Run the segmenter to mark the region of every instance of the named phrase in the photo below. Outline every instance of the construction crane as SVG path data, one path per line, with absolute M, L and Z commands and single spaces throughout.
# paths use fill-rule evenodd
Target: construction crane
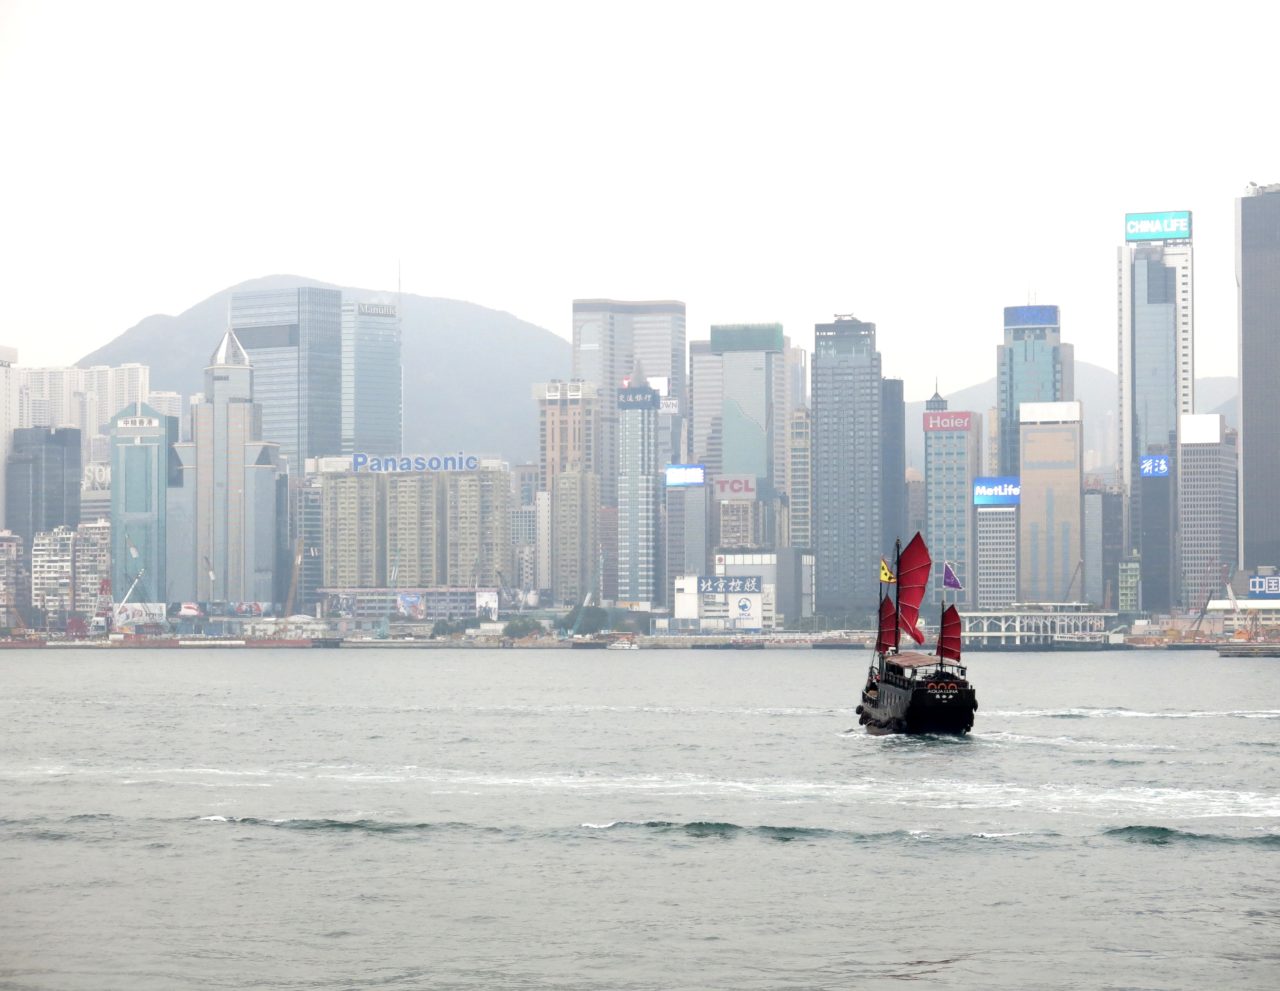
M 1218 570 L 1219 575 L 1217 583 L 1210 587 L 1203 604 L 1189 632 L 1193 638 L 1199 631 L 1208 609 L 1209 604 L 1216 592 L 1228 583 L 1228 565 L 1215 565 L 1210 570 Z
M 1071 601 L 1071 591 L 1075 584 L 1076 580 L 1081 574 L 1083 563 L 1083 558 L 1078 561 L 1066 590 L 1064 598 L 1065 601 Z

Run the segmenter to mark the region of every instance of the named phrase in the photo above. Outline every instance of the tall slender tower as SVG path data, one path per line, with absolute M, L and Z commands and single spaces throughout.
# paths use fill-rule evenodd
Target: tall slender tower
M 658 421 L 660 398 L 656 390 L 642 384 L 619 390 L 620 449 L 618 487 L 618 601 L 646 607 L 662 599 L 663 592 L 659 585 L 660 575 L 659 490 L 663 477 L 658 461 Z
M 876 350 L 875 325 L 847 316 L 838 316 L 834 322 L 815 326 L 815 348 L 812 359 L 813 511 L 812 535 L 816 553 L 816 598 L 818 611 L 829 616 L 871 615 L 876 608 L 882 533 L 882 385 L 880 353 Z
M 1126 501 L 1126 551 L 1139 554 L 1143 609 L 1167 613 L 1178 599 L 1176 529 L 1176 463 L 1179 416 L 1194 413 L 1192 216 L 1189 211 L 1125 215 L 1125 243 L 1118 251 L 1119 344 L 1118 348 L 1120 448 L 1119 476 Z
M 1240 566 L 1250 569 L 1262 566 L 1280 566 L 1280 516 L 1275 510 L 1276 493 L 1280 491 L 1280 433 L 1275 429 L 1273 408 L 1276 383 L 1280 381 L 1280 183 L 1252 188 L 1236 204 L 1236 260 L 1240 377 Z

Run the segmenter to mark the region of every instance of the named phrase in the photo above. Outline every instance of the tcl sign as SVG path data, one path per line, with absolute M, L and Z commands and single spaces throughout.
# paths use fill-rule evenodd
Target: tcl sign
M 923 423 L 925 432 L 942 431 L 969 431 L 973 414 L 969 412 L 937 411 L 926 411 L 923 416 Z
M 717 500 L 746 500 L 753 501 L 757 499 L 757 480 L 755 476 L 745 475 L 733 475 L 731 476 L 719 476 L 713 480 L 714 496 Z

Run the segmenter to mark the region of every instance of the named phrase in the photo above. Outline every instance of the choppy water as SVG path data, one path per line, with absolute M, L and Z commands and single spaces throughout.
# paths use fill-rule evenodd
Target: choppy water
M 899 988 L 904 981 L 941 988 L 1275 988 L 1280 978 L 1280 660 L 1221 660 L 1209 652 L 972 656 L 981 707 L 968 739 L 877 737 L 847 732 L 867 655 L 826 652 L 430 651 L 8 652 L 0 656 L 0 988 Z

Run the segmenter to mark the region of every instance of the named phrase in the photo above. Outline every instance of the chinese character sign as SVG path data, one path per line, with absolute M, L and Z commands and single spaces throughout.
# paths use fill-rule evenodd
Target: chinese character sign
M 698 593 L 703 594 L 732 594 L 747 593 L 760 594 L 763 590 L 762 576 L 710 576 L 698 578 Z

